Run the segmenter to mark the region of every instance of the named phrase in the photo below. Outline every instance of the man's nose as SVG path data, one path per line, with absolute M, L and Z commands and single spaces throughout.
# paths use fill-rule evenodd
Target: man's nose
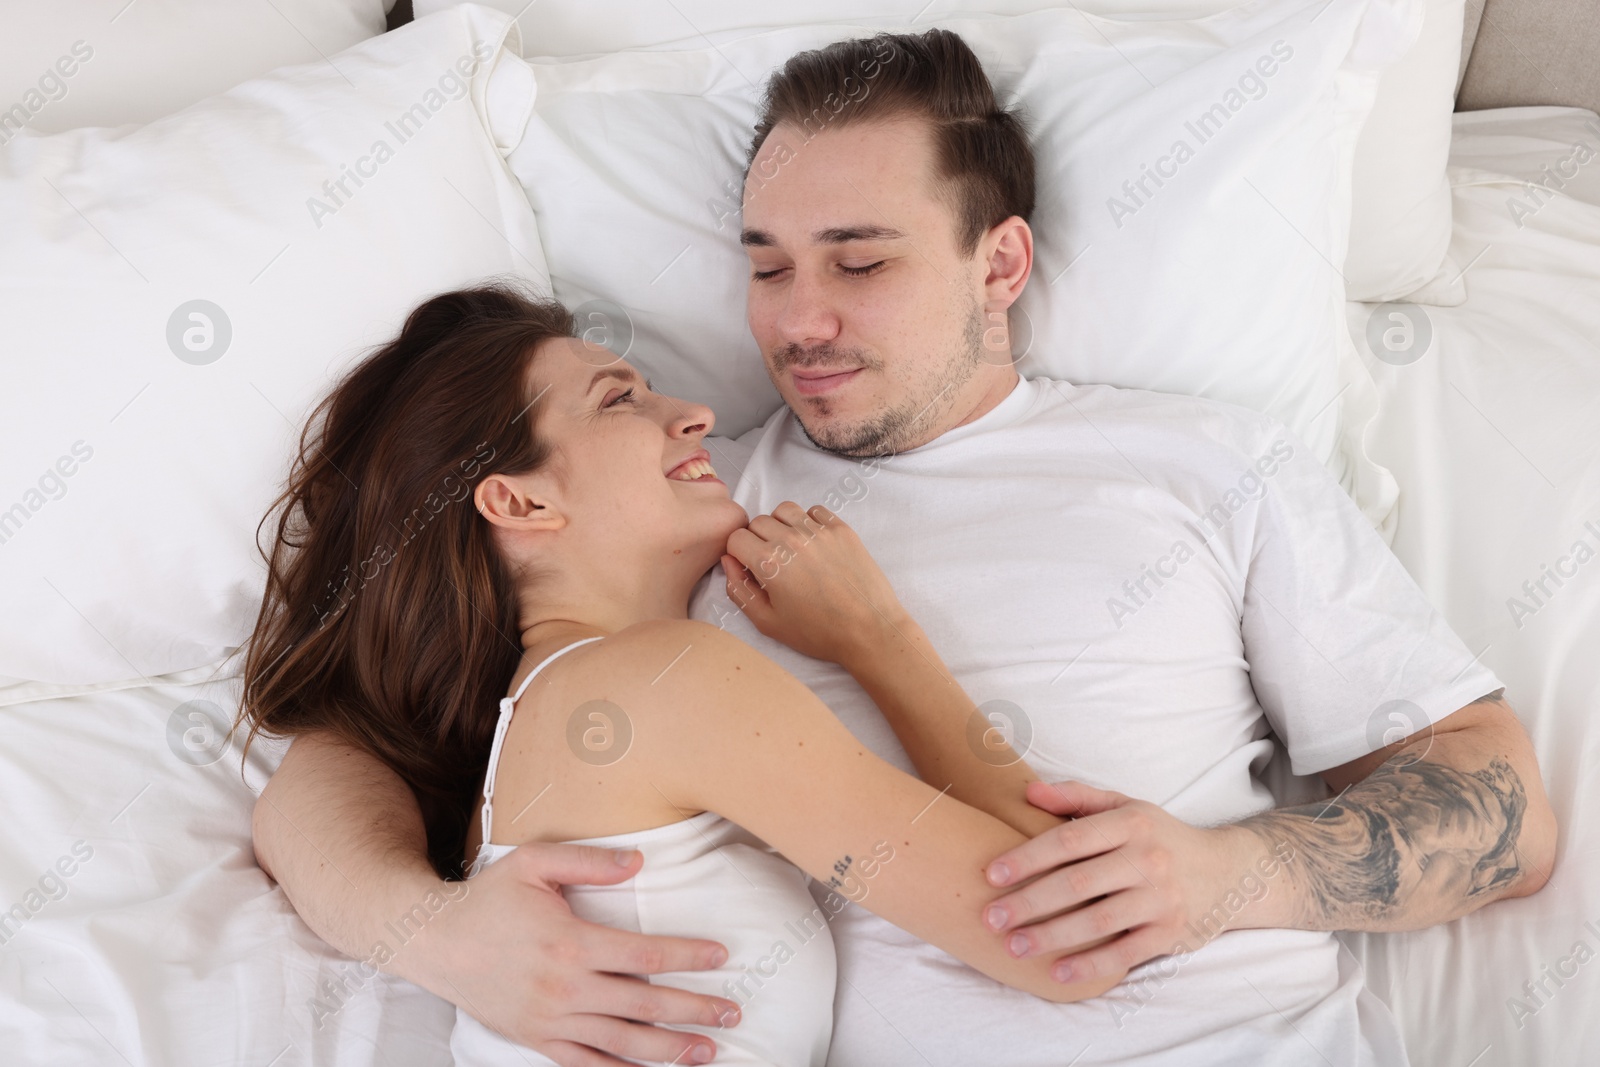
M 784 341 L 802 346 L 834 340 L 839 332 L 839 319 L 831 303 L 826 287 L 819 280 L 802 274 L 797 269 L 789 288 L 785 305 L 777 323 L 778 332 Z

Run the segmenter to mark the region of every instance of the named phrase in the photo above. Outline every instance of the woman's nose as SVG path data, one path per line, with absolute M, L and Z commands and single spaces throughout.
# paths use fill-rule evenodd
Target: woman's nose
M 669 433 L 675 437 L 686 437 L 696 435 L 708 435 L 712 430 L 715 420 L 714 412 L 707 406 L 671 397 L 665 397 L 672 415 L 669 425 Z

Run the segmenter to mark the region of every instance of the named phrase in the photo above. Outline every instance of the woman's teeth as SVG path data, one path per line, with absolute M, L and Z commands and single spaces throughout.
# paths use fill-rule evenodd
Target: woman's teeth
M 671 477 L 675 480 L 694 480 L 708 475 L 715 478 L 715 470 L 709 462 L 702 460 L 695 460 L 684 464 L 675 470 Z

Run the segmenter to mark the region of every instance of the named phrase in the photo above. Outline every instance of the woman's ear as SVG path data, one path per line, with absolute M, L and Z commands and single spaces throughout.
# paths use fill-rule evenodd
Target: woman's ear
M 511 531 L 524 532 L 549 532 L 561 529 L 566 525 L 566 520 L 556 507 L 553 499 L 536 484 L 535 476 L 517 477 L 493 473 L 482 480 L 473 492 L 474 504 L 481 515 L 494 525 Z

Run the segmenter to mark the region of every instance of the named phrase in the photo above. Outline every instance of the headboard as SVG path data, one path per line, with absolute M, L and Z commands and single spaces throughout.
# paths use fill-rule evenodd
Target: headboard
M 1456 110 L 1463 111 L 1515 106 L 1546 105 L 1574 106 L 1600 111 L 1600 5 L 1593 0 L 1467 0 Z

